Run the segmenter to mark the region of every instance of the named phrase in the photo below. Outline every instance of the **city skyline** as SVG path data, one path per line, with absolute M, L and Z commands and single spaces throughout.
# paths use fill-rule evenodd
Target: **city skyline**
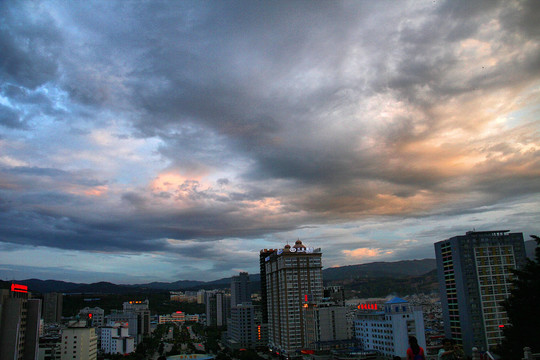
M 534 1 L 332 2 L 140 2 L 101 1 L 78 3 L 63 1 L 7 2 L 0 5 L 0 280 L 34 278 L 81 282 L 147 283 L 152 281 L 213 280 L 242 272 L 259 273 L 259 250 L 277 248 L 300 239 L 311 247 L 324 249 L 324 268 L 372 262 L 435 258 L 433 243 L 473 230 L 507 230 L 540 235 L 540 43 L 540 4 Z

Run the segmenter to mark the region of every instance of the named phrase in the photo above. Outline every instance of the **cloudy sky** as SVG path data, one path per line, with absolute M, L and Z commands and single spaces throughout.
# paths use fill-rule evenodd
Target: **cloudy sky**
M 308 246 L 322 248 L 325 267 L 371 262 L 434 257 L 433 243 L 470 230 L 509 230 L 525 234 L 540 234 L 540 2 L 536 1 L 253 1 L 90 1 L 0 1 L 0 279 L 40 278 L 84 282 L 142 283 L 150 281 L 213 280 L 243 271 L 258 272 L 258 250 L 282 246 L 299 238 Z

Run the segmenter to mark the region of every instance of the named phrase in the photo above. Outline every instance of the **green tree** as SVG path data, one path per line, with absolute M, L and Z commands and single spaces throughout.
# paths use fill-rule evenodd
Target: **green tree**
M 498 350 L 503 359 L 515 360 L 523 359 L 523 347 L 530 347 L 535 352 L 540 352 L 540 328 L 537 323 L 540 318 L 540 273 L 540 238 L 534 235 L 530 235 L 538 244 L 535 250 L 535 261 L 527 259 L 526 265 L 521 269 L 513 271 L 515 277 L 513 281 L 513 286 L 511 294 L 507 300 L 502 303 L 508 315 L 510 324 L 505 327 L 503 331 L 505 337 L 501 345 Z

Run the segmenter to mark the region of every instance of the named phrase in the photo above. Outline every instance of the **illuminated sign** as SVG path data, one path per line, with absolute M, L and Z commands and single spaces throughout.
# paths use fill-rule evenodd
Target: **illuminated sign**
M 504 328 L 506 326 L 504 325 L 499 325 L 499 328 Z
M 358 309 L 365 310 L 376 310 L 378 309 L 377 304 L 359 304 L 358 307 Z
M 129 304 L 141 304 L 144 302 L 142 301 L 129 301 Z
M 305 253 L 312 253 L 314 252 L 314 248 L 296 248 L 292 247 L 291 249 L 290 247 L 290 252 Z
M 27 293 L 28 291 L 28 289 L 26 285 L 16 284 L 11 284 L 11 291 L 14 292 Z
M 89 319 L 92 319 L 93 315 L 92 313 L 89 313 L 88 316 Z

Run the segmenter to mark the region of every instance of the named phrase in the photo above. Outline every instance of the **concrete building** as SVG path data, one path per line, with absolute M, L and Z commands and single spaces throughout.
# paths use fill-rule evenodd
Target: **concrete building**
M 129 335 L 129 325 L 126 323 L 115 323 L 101 328 L 100 343 L 101 350 L 106 354 L 128 354 L 133 352 L 135 348 L 134 338 Z
M 62 339 L 61 360 L 71 360 L 75 359 L 80 360 L 97 360 L 97 336 L 94 327 L 87 327 L 85 320 L 73 323 L 67 328 L 62 330 Z
M 43 319 L 45 324 L 56 323 L 61 323 L 62 319 L 63 299 L 63 293 L 45 293 L 43 296 Z
M 38 356 L 38 360 L 61 360 L 61 335 L 59 334 L 57 335 L 52 335 L 40 337 L 39 342 Z
M 190 315 L 192 314 L 187 314 L 181 311 L 176 312 L 169 315 L 159 315 L 158 319 L 158 323 L 161 324 L 169 323 L 173 323 L 179 326 L 185 323 L 186 322 L 199 322 L 199 316 L 198 314 Z
M 420 306 L 412 306 L 406 300 L 396 297 L 391 300 L 381 305 L 375 303 L 359 305 L 359 308 L 355 322 L 355 337 L 362 345 L 364 351 L 377 351 L 386 357 L 400 356 L 401 357 L 405 354 L 409 346 L 408 341 L 408 336 L 414 336 L 418 339 L 418 344 L 425 349 L 426 345 L 424 323 L 422 310 Z
M 204 304 L 205 302 L 205 295 L 206 291 L 204 290 L 200 290 L 198 291 L 197 292 L 197 303 L 200 304 Z
M 0 289 L 0 359 L 32 360 L 38 358 L 39 332 L 39 328 L 41 316 L 41 299 L 32 299 L 26 285 L 11 284 L 11 289 Z
M 268 309 L 267 298 L 268 300 L 266 281 L 266 263 L 270 258 L 269 256 L 273 253 L 278 251 L 278 249 L 264 249 L 260 251 L 259 261 L 260 263 L 260 280 L 261 300 L 262 324 L 268 324 Z
M 90 321 L 90 325 L 93 327 L 100 327 L 105 325 L 105 310 L 98 307 L 85 307 L 79 311 L 79 317 L 84 320 L 89 319 L 86 321 Z
M 144 336 L 149 336 L 151 331 L 150 326 L 150 319 L 149 300 L 143 301 L 131 301 L 123 303 L 123 312 L 135 314 L 137 318 L 137 331 L 136 335 L 132 334 L 135 338 L 137 344 L 141 342 Z
M 206 292 L 206 326 L 223 326 L 227 325 L 227 320 L 230 316 L 231 305 L 230 298 L 231 300 L 230 294 L 226 294 L 220 291 L 213 292 Z
M 306 345 L 306 337 L 304 323 L 303 305 L 309 302 L 319 302 L 323 296 L 321 255 L 321 249 L 306 248 L 299 239 L 294 246 L 287 245 L 283 248 L 271 253 L 265 258 L 266 300 L 267 305 L 269 346 L 273 350 L 285 356 L 296 356 Z
M 510 295 L 511 283 L 513 276 L 511 270 L 522 267 L 526 261 L 523 233 L 511 233 L 507 230 L 501 231 L 473 231 L 434 244 L 435 248 L 442 309 L 445 328 L 445 335 L 454 339 L 457 343 L 462 345 L 466 354 L 471 356 L 473 346 L 482 351 L 488 350 L 500 343 L 503 337 L 502 329 L 508 322 L 508 317 L 500 303 Z
M 126 312 L 118 310 L 112 310 L 110 314 L 105 317 L 105 324 L 113 324 L 117 322 L 124 323 L 128 323 L 128 334 L 134 338 L 136 344 L 138 344 L 138 335 L 139 333 L 138 318 L 137 314 L 132 312 Z
M 303 313 L 304 311 L 305 343 L 305 348 L 313 350 L 328 350 L 338 348 L 340 343 L 350 339 L 349 328 L 347 321 L 347 307 L 337 305 L 331 302 L 322 302 L 320 303 L 312 303 L 304 304 Z
M 237 306 L 231 307 L 231 316 L 228 322 L 228 346 L 234 349 L 245 348 L 255 348 L 257 340 L 257 329 L 255 323 L 255 306 L 250 303 L 238 304 Z
M 240 272 L 240 274 L 232 277 L 231 282 L 231 308 L 240 304 L 251 304 L 251 296 L 249 274 L 246 272 Z

